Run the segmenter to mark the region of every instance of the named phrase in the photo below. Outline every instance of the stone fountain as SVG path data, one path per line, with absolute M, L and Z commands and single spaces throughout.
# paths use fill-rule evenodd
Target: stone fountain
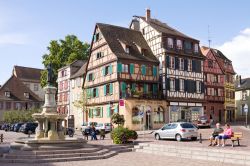
M 65 131 L 62 126 L 62 123 L 67 115 L 65 114 L 61 114 L 57 112 L 57 107 L 55 97 L 57 89 L 51 84 L 52 80 L 52 69 L 50 64 L 48 70 L 47 82 L 47 86 L 44 88 L 45 92 L 45 101 L 42 112 L 33 114 L 32 117 L 38 122 L 38 126 L 36 130 L 36 134 L 35 137 L 31 138 L 20 138 L 14 142 L 16 143 L 12 145 L 12 148 L 19 149 L 35 149 L 40 148 L 45 146 L 46 148 L 51 147 L 49 148 L 57 147 L 55 148 L 62 147 L 71 147 L 73 146 L 82 147 L 86 141 L 80 138 L 73 138 L 65 137 Z

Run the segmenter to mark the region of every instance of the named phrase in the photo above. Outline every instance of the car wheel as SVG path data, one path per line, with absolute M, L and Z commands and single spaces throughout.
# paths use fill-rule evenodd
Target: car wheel
M 180 134 L 176 134 L 175 138 L 179 143 L 182 139 L 182 138 Z
M 159 134 L 155 134 L 155 138 L 156 140 L 160 140 L 161 139 Z
M 196 141 L 197 139 L 197 137 L 191 137 L 192 142 L 193 141 Z

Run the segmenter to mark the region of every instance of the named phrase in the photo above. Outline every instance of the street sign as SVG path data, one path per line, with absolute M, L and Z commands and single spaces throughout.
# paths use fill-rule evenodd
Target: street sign
M 246 103 L 244 107 L 244 112 L 247 113 L 248 111 L 248 105 Z

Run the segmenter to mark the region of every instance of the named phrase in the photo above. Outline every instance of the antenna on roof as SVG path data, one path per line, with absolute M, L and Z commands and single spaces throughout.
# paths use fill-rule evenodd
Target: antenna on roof
M 209 49 L 211 44 L 212 41 L 210 37 L 210 26 L 208 24 L 208 39 Z

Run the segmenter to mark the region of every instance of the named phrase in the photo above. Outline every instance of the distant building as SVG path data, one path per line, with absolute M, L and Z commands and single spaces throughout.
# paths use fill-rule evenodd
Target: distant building
M 14 66 L 13 73 L 11 77 L 0 87 L 0 121 L 2 121 L 3 116 L 3 112 L 11 110 L 26 110 L 34 108 L 40 108 L 42 105 L 44 101 L 44 95 L 41 99 L 42 94 L 44 94 L 40 84 L 40 75 L 41 69 L 27 68 L 29 67 Z
M 245 105 L 247 104 L 250 109 L 250 78 L 241 79 L 241 76 L 239 75 L 236 76 L 235 87 L 235 97 L 236 113 L 235 115 L 236 121 L 245 121 L 246 119 L 246 113 L 244 109 Z M 248 123 L 250 119 L 250 113 L 248 108 Z
M 84 62 L 85 61 L 80 60 L 76 60 L 70 64 L 59 69 L 58 72 L 58 80 L 57 78 L 58 85 L 58 89 L 57 108 L 58 112 L 62 114 L 68 114 L 67 119 L 65 119 L 65 123 L 64 126 L 74 127 L 74 116 L 71 115 L 70 108 L 70 77 L 76 73 L 82 66 Z
M 87 62 L 85 62 L 81 68 L 74 74 L 70 77 L 70 115 L 74 116 L 74 128 L 80 129 L 80 128 L 84 121 L 84 116 L 85 112 L 83 111 L 86 111 L 84 103 L 85 103 L 86 98 L 84 98 L 83 89 L 83 78 L 85 77 L 86 71 Z
M 216 122 L 224 122 L 224 114 L 225 116 L 224 105 L 225 100 L 224 91 L 224 85 L 225 75 L 218 61 L 218 55 L 215 50 L 207 47 L 202 46 L 201 49 L 203 54 L 206 58 L 204 62 L 204 73 L 205 81 L 204 79 L 205 89 L 205 98 L 206 102 L 204 104 L 204 113 L 207 117 L 208 119 L 211 118 Z

